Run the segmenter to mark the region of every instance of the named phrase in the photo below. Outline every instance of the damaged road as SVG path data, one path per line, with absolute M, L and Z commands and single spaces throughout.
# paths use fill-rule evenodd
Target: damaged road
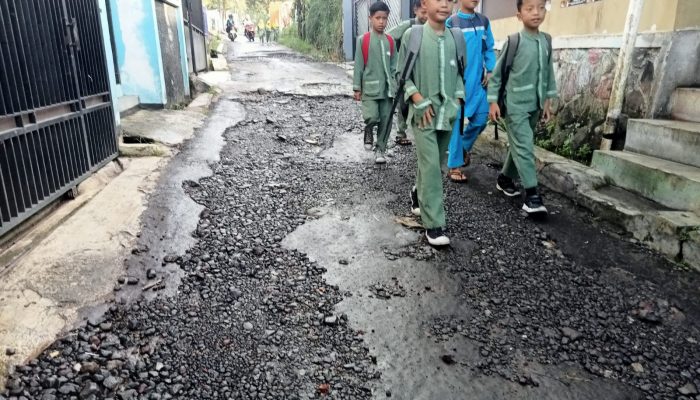
M 476 159 L 469 186 L 446 185 L 449 228 L 455 244 L 442 252 L 430 248 L 417 230 L 407 228 L 408 194 L 414 178 L 415 159 L 412 148 L 393 148 L 388 166 L 376 168 L 362 148 L 360 108 L 341 88 L 350 87 L 345 71 L 254 44 L 238 43 L 230 51 L 232 75 L 247 73 L 247 83 L 233 82 L 225 91 L 211 118 L 166 171 L 151 202 L 134 255 L 126 261 L 129 273 L 115 282 L 115 301 L 10 376 L 4 398 L 14 399 L 299 399 L 322 398 L 347 399 L 698 399 L 700 382 L 698 278 L 618 235 L 551 193 L 546 197 L 554 212 L 547 224 L 535 224 L 521 214 L 516 203 L 498 196 L 492 184 L 498 171 Z M 271 68 L 285 65 L 295 73 L 271 76 Z

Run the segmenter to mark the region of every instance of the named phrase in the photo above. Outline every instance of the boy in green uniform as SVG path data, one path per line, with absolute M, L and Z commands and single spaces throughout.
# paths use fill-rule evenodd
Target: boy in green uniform
M 505 45 L 498 59 L 494 74 L 490 80 L 488 91 L 488 100 L 490 104 L 489 118 L 494 121 L 500 120 L 503 111 L 508 132 L 509 149 L 505 163 L 497 182 L 497 189 L 510 197 L 519 196 L 520 192 L 513 181 L 519 177 L 526 192 L 526 198 L 522 208 L 529 214 L 546 214 L 547 210 L 539 193 L 534 152 L 534 131 L 541 116 L 546 122 L 552 118 L 551 101 L 558 96 L 551 54 L 550 37 L 538 30 L 546 15 L 546 0 L 517 0 L 518 18 L 523 22 L 524 28 L 519 34 L 519 43 L 512 51 L 516 52 L 505 83 L 503 75 L 508 52 L 508 44 Z M 499 101 L 506 106 L 506 110 L 500 110 Z M 503 84 L 506 90 L 500 90 Z M 505 98 L 499 99 L 503 93 Z
M 446 29 L 445 22 L 451 14 L 453 2 L 449 0 L 422 0 L 428 16 L 426 25 L 412 27 L 403 35 L 399 65 L 402 70 L 406 63 L 411 31 L 417 29 L 423 29 L 422 41 L 412 72 L 405 83 L 405 99 L 409 104 L 409 119 L 415 138 L 418 164 L 416 182 L 411 194 L 412 208 L 414 214 L 419 214 L 426 229 L 426 236 L 430 244 L 436 246 L 445 246 L 450 244 L 450 240 L 445 234 L 446 221 L 443 194 L 443 178 L 442 167 L 446 165 L 447 154 L 454 123 L 457 119 L 465 96 L 460 64 L 457 59 L 457 43 L 450 31 Z
M 365 35 L 358 37 L 355 58 L 353 86 L 355 100 L 362 101 L 362 113 L 366 125 L 364 137 L 365 149 L 370 150 L 375 147 L 375 163 L 380 164 L 386 163 L 386 151 L 389 134 L 387 127 L 391 122 L 392 116 L 390 116 L 395 89 L 394 77 L 396 68 L 396 59 L 394 39 L 384 33 L 388 21 L 389 9 L 385 3 L 380 1 L 373 4 L 370 8 L 370 24 L 373 30 Z M 374 128 L 378 128 L 376 146 L 374 146 Z
M 397 40 L 397 48 L 401 49 L 401 39 L 406 31 L 414 25 L 423 25 L 427 20 L 427 14 L 425 9 L 422 5 L 422 0 L 413 0 L 413 4 L 414 12 L 416 17 L 412 19 L 401 22 L 401 23 L 388 31 L 388 34 Z M 407 114 L 404 110 L 399 109 L 397 113 L 398 127 L 396 138 L 396 143 L 400 145 L 410 145 L 411 143 L 407 136 L 406 132 L 408 127 L 406 122 Z

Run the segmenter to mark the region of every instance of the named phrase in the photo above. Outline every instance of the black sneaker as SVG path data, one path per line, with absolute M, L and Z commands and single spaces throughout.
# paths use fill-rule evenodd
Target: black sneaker
M 542 197 L 538 194 L 533 194 L 535 195 L 527 196 L 524 204 L 522 208 L 526 212 L 531 215 L 536 214 L 544 214 L 544 215 L 548 214 L 548 210 L 544 205 Z
M 411 191 L 411 208 L 412 214 L 416 216 L 420 216 L 421 214 L 420 207 L 418 199 L 417 190 L 418 189 L 414 186 Z
M 513 197 L 518 196 L 521 194 L 517 187 L 512 179 L 502 174 L 498 176 L 496 188 L 504 194 L 509 197 Z
M 433 229 L 426 229 L 426 237 L 430 245 L 439 247 L 446 246 L 450 245 L 450 240 L 444 233 L 442 228 L 437 228 Z
M 368 124 L 365 129 L 364 138 L 364 144 L 365 150 L 370 151 L 373 149 L 374 143 L 374 128 L 377 124 Z

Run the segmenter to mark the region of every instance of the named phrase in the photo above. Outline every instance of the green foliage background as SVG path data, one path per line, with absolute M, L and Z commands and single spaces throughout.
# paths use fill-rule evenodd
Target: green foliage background
M 304 14 L 303 19 L 303 39 L 321 52 L 337 59 L 342 53 L 342 44 L 343 40 L 342 23 L 343 14 L 341 0 L 305 0 Z

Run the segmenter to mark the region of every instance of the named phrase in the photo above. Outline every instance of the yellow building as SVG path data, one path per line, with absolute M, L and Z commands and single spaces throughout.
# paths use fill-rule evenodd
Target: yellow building
M 628 7 L 630 0 L 552 0 L 547 18 L 541 28 L 555 37 L 589 35 L 611 35 L 622 34 Z M 700 0 L 646 0 L 640 23 L 639 32 L 664 32 L 700 28 Z M 522 25 L 515 16 L 517 11 L 514 0 L 483 0 L 482 9 L 484 14 L 492 20 L 492 28 L 497 40 L 504 40 L 508 34 L 520 30 Z

